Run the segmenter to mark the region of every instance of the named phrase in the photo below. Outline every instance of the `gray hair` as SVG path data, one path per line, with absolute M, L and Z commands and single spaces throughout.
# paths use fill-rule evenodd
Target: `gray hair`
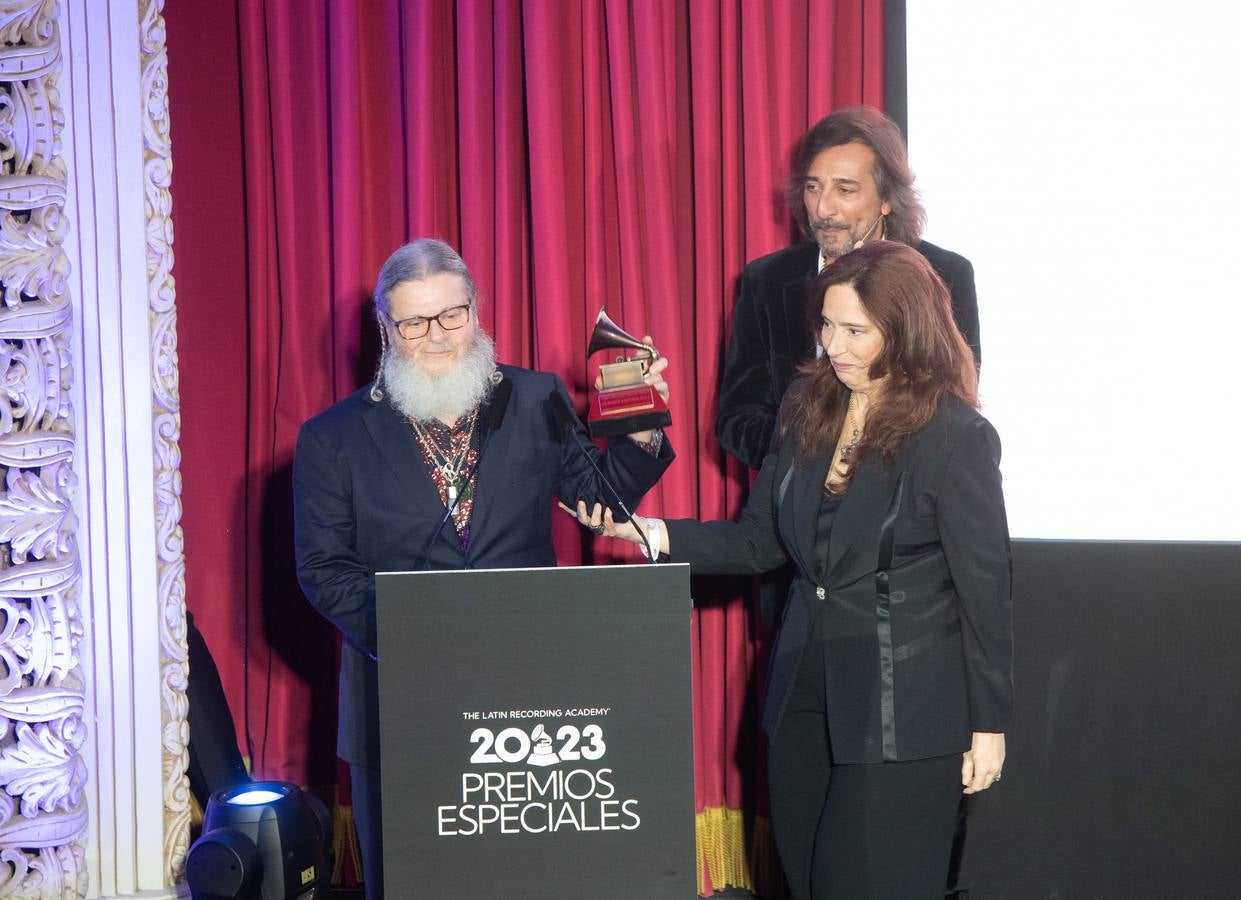
M 389 310 L 389 295 L 396 287 L 405 282 L 423 280 L 439 274 L 454 274 L 460 276 L 465 284 L 471 306 L 477 307 L 477 288 L 470 272 L 460 255 L 448 244 L 436 239 L 422 238 L 406 244 L 392 253 L 380 270 L 373 296 L 377 316 Z

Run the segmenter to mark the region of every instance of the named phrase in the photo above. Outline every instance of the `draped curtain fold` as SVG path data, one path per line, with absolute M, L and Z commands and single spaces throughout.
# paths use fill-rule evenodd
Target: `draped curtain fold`
M 794 235 L 782 197 L 792 144 L 813 120 L 842 105 L 882 102 L 883 0 L 664 0 L 367 0 L 239 0 L 234 4 L 168 4 L 182 411 L 182 465 L 188 601 L 220 667 L 246 753 L 256 774 L 318 785 L 334 783 L 336 636 L 302 599 L 291 566 L 289 468 L 299 423 L 370 379 L 376 346 L 368 298 L 379 265 L 398 244 L 417 236 L 439 236 L 459 249 L 478 281 L 484 326 L 495 336 L 500 359 L 560 374 L 583 408 L 596 363 L 585 358 L 586 337 L 601 306 L 631 334 L 650 334 L 668 358 L 676 463 L 641 508 L 654 514 L 716 518 L 734 516 L 744 499 L 749 473 L 724 455 L 713 438 L 717 386 L 738 276 L 746 261 L 787 244 Z M 762 805 L 754 707 L 762 639 L 734 581 L 695 580 L 694 719 L 701 889 L 753 884 L 746 840 Z M 554 535 L 562 564 L 632 559 L 627 549 L 593 548 L 566 515 Z

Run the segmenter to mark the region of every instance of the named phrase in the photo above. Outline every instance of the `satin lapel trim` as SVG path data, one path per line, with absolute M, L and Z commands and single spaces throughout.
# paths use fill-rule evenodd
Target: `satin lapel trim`
M 822 498 L 823 488 L 827 475 L 830 457 L 815 458 L 810 464 L 795 468 L 792 482 L 786 497 L 791 513 L 791 533 L 793 537 L 791 551 L 796 555 L 799 568 L 804 572 L 813 573 L 815 569 L 814 550 L 817 527 L 817 519 Z
M 427 472 L 412 427 L 393 409 L 384 400 L 370 407 L 362 417 L 369 434 L 401 485 L 413 499 L 416 508 L 431 511 L 444 509 L 433 481 Z
M 863 460 L 851 481 L 833 524 L 829 550 L 828 579 L 833 579 L 846 556 L 862 534 L 875 536 L 879 534 L 880 520 L 885 512 L 898 480 L 897 475 L 904 462 L 905 456 L 903 447 L 892 465 L 883 465 L 876 456 L 872 455 Z
M 509 408 L 505 419 L 498 430 L 484 433 L 480 447 L 480 458 L 474 484 L 475 500 L 470 522 L 470 537 L 467 558 L 473 556 L 476 547 L 481 546 L 480 539 L 485 535 L 488 523 L 498 520 L 496 516 L 488 514 L 497 501 L 497 493 L 505 482 L 505 474 L 508 469 L 508 459 L 516 426 L 512 420 L 515 416 L 513 411 L 514 401 L 510 396 Z M 488 412 L 484 407 L 479 416 L 485 419 Z

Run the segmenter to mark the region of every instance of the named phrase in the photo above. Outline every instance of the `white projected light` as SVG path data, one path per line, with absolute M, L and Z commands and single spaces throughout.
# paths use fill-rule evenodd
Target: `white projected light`
M 909 153 L 929 215 L 928 240 L 967 256 L 975 265 L 982 331 L 984 411 L 1003 437 L 1005 488 L 1013 537 L 1124 540 L 1241 541 L 1241 214 L 1241 107 L 1237 103 L 1239 14 L 1229 5 L 1192 0 L 1178 5 L 1057 2 L 1010 4 L 974 1 L 907 5 Z

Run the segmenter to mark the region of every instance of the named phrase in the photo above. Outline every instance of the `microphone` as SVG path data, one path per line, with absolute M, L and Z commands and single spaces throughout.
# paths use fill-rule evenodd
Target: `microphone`
M 419 562 L 414 571 L 423 571 L 429 562 L 430 555 L 434 545 L 465 494 L 469 485 L 475 478 L 480 468 L 484 453 L 489 443 L 491 434 L 500 428 L 504 420 L 513 389 L 513 382 L 497 371 L 491 377 L 495 386 L 485 420 L 486 429 L 481 442 L 474 466 L 470 470 L 461 489 L 449 502 L 446 509 L 419 556 Z
M 563 435 L 572 435 L 579 451 L 586 459 L 602 484 L 612 496 L 616 505 L 627 520 L 632 521 L 634 516 L 627 507 L 614 486 L 597 464 L 593 456 L 586 447 L 579 431 L 580 422 L 565 396 L 556 389 L 548 394 L 548 401 L 559 429 Z M 651 553 L 651 547 L 644 530 L 635 523 L 635 527 L 646 548 L 648 558 L 653 563 L 658 562 Z
M 432 549 L 442 532 L 446 524 L 455 511 L 461 499 L 467 491 L 463 489 L 451 498 L 444 514 L 438 522 L 429 539 L 425 544 L 417 565 L 413 571 L 423 571 L 429 563 Z M 471 470 L 463 487 L 467 487 L 474 477 L 478 469 L 477 463 Z
M 885 216 L 881 213 L 872 225 L 863 236 L 855 241 L 850 247 L 850 251 L 860 248 L 867 239 L 868 241 L 880 223 L 884 220 Z
M 576 431 L 579 421 L 576 414 L 562 393 L 554 389 L 547 397 L 558 428 L 563 435 Z

